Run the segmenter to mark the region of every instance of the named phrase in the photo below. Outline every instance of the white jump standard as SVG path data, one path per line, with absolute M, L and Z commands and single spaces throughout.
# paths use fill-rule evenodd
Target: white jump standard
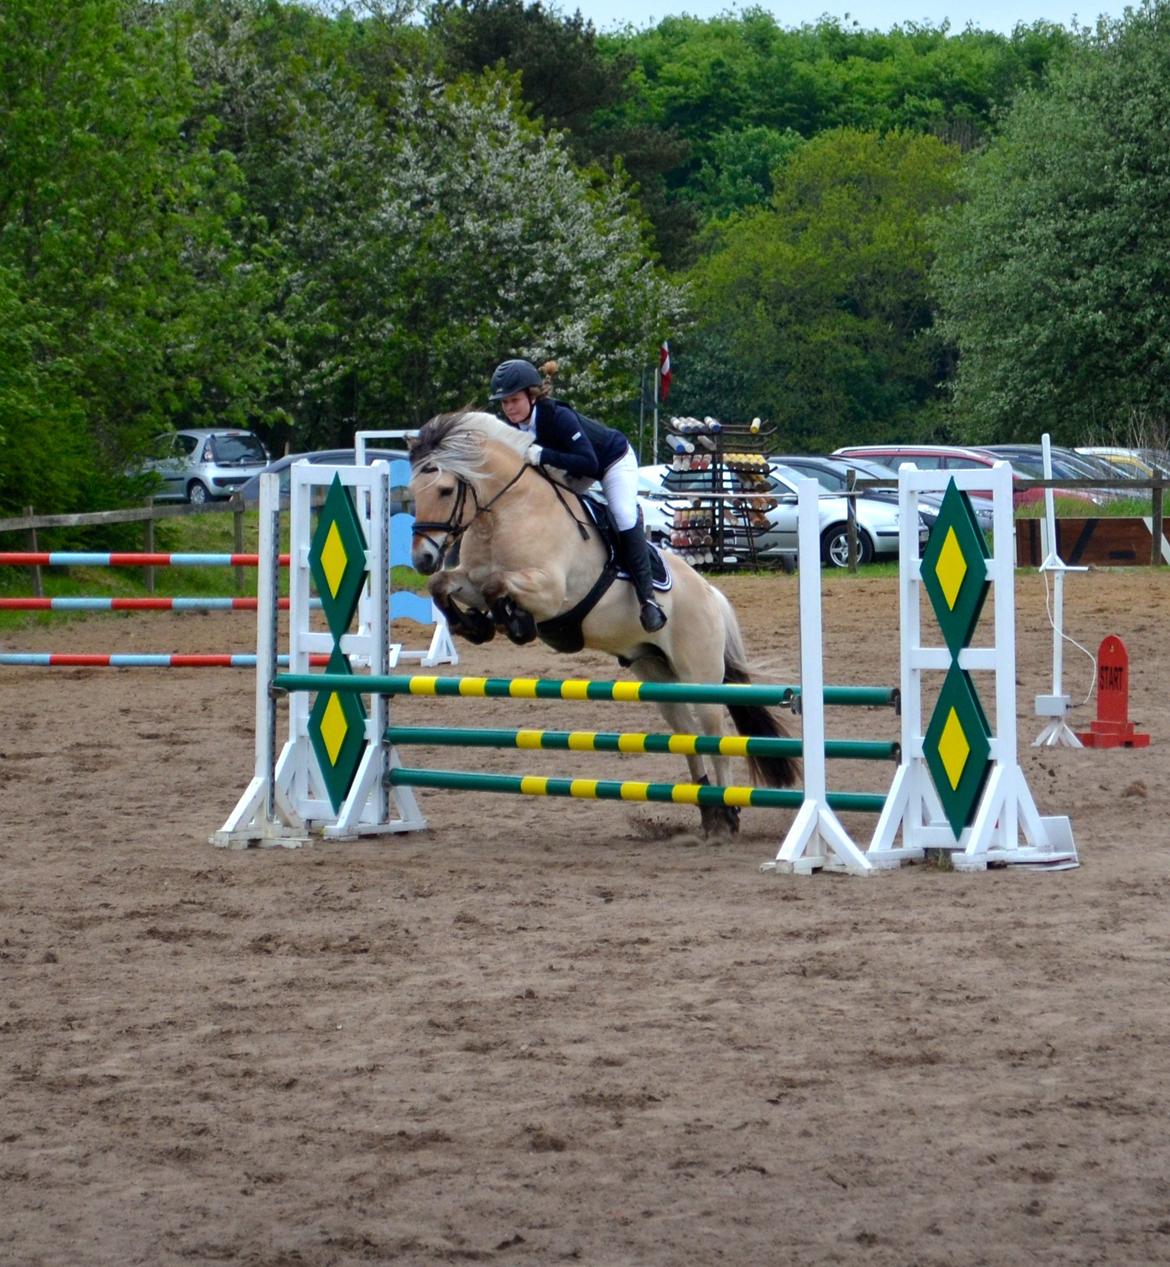
M 974 870 L 1008 864 L 1055 869 L 1078 865 L 1069 818 L 1040 816 L 1018 761 L 1017 742 L 1013 508 L 1010 466 L 1002 462 L 989 470 L 941 472 L 901 468 L 899 480 L 901 761 L 868 848 L 862 849 L 846 833 L 824 797 L 823 715 L 805 714 L 805 803 L 769 870 L 810 871 L 821 867 L 862 873 L 923 858 L 927 849 L 948 849 L 956 869 Z M 802 572 L 801 605 L 802 678 L 805 698 L 815 698 L 821 672 L 819 576 L 816 585 Z M 926 491 L 945 491 L 944 504 L 921 561 L 915 532 L 917 497 Z M 965 496 L 971 491 L 991 492 L 993 500 L 992 552 L 990 558 Z M 816 524 L 812 487 L 801 489 L 801 558 L 814 557 Z M 973 647 L 971 641 L 989 590 L 995 603 L 992 644 Z M 995 725 L 992 731 L 974 684 L 974 673 L 992 677 Z M 939 684 L 930 718 L 923 717 L 926 683 Z M 935 646 L 923 640 L 924 619 L 936 630 Z M 934 616 L 924 611 L 921 596 L 925 587 Z

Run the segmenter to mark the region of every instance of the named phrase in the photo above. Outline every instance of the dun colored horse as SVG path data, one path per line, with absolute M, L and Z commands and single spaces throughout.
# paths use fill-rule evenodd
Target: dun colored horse
M 462 412 L 437 416 L 424 425 L 411 447 L 411 489 L 416 515 L 411 553 L 415 569 L 430 577 L 429 590 L 453 632 L 478 643 L 493 638 L 498 628 L 519 644 L 540 637 L 557 650 L 596 649 L 613 655 L 641 681 L 661 682 L 746 683 L 751 681 L 738 620 L 727 598 L 676 555 L 665 556 L 672 586 L 657 595 L 669 618 L 663 629 L 650 635 L 641 628 L 633 584 L 607 582 L 608 549 L 570 484 L 526 463 L 524 454 L 531 438 L 484 412 Z M 722 705 L 659 704 L 671 730 L 681 733 L 722 734 Z M 787 734 L 778 718 L 761 706 L 728 705 L 731 720 L 740 735 L 775 737 Z M 788 787 L 799 777 L 799 762 L 783 757 L 748 758 L 752 780 L 761 785 Z M 738 809 L 706 805 L 701 808 L 704 830 L 721 834 L 738 829 Z M 693 783 L 709 783 L 703 756 L 685 757 Z M 728 757 L 710 757 L 715 784 L 728 784 Z

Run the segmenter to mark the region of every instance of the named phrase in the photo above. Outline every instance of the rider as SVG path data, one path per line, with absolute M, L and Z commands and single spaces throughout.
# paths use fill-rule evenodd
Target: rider
M 654 597 L 651 575 L 651 563 L 637 503 L 637 460 L 629 444 L 620 432 L 584 416 L 551 397 L 551 385 L 528 360 L 512 359 L 502 362 L 491 375 L 490 400 L 499 404 L 508 423 L 534 436 L 526 455 L 530 464 L 552 466 L 575 478 L 599 479 L 618 530 L 622 560 L 630 574 L 639 599 L 641 625 L 647 632 L 656 632 L 666 624 L 667 616 Z M 547 362 L 544 369 L 555 374 L 555 362 Z

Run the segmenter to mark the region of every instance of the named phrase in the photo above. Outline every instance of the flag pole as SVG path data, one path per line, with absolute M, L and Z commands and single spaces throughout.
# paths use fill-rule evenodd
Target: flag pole
M 656 365 L 654 376 L 653 425 L 653 443 L 652 464 L 657 464 L 659 455 L 659 405 L 660 367 Z
M 640 374 L 639 419 L 637 452 L 639 465 L 643 464 L 645 429 L 645 369 L 643 365 Z

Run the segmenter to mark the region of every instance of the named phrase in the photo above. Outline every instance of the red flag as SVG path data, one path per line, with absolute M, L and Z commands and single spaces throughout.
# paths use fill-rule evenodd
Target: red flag
M 664 341 L 660 349 L 660 359 L 659 376 L 661 388 L 660 393 L 661 400 L 665 401 L 668 397 L 671 380 L 671 366 L 668 342 Z

